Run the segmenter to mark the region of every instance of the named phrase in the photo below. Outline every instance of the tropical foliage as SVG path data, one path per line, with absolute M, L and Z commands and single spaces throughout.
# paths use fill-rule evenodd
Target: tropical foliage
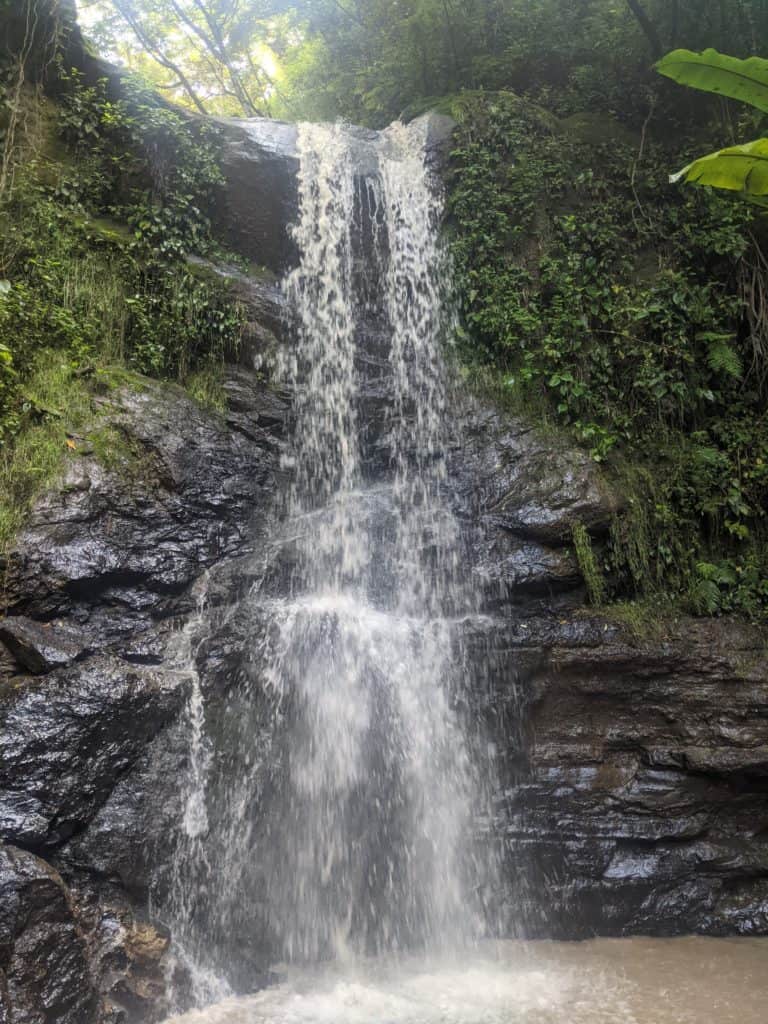
M 751 208 L 704 190 L 681 191 L 668 186 L 666 169 L 687 142 L 669 143 L 666 130 L 633 133 L 604 119 L 558 119 L 510 94 L 465 96 L 453 109 L 459 120 L 451 195 L 454 258 L 463 307 L 462 361 L 485 382 L 490 377 L 500 398 L 566 427 L 623 480 L 632 500 L 616 522 L 608 547 L 593 558 L 583 537 L 574 538 L 593 595 L 673 594 L 698 613 L 740 609 L 756 615 L 768 602 L 766 520 L 768 505 L 768 423 L 766 419 L 766 318 L 749 318 L 756 292 L 765 290 L 760 224 Z
M 216 389 L 200 384 L 214 377 L 226 353 L 237 347 L 241 326 L 240 311 L 220 288 L 197 278 L 185 256 L 213 248 L 206 210 L 220 176 L 215 132 L 162 105 L 142 87 L 127 85 L 123 99 L 110 101 L 104 81 L 86 86 L 81 74 L 50 59 L 58 101 L 54 104 L 28 80 L 34 75 L 19 61 L 6 65 L 0 98 L 3 102 L 0 207 L 0 550 L 15 532 L 31 499 L 82 442 L 72 438 L 97 421 L 97 401 L 115 384 L 127 382 L 135 372 L 180 380 L 209 401 Z M 108 446 L 97 447 L 97 433 L 86 443 L 110 457 Z
M 705 45 L 714 38 L 735 52 L 756 47 L 758 39 L 768 34 L 768 11 L 760 0 L 730 0 L 726 17 L 722 0 L 397 0 L 188 0 L 96 0 L 83 6 L 82 15 L 98 47 L 147 77 L 168 96 L 210 113 L 246 114 L 263 113 L 290 118 L 343 118 L 376 126 L 442 95 L 466 89 L 513 89 L 568 106 L 580 91 L 601 109 L 636 109 L 649 78 L 649 62 L 683 40 L 689 45 Z
M 698 54 L 687 50 L 676 50 L 664 57 L 656 66 L 661 74 L 681 84 L 688 85 L 703 91 L 746 102 L 762 113 L 768 112 L 768 60 L 754 57 L 742 61 L 710 49 Z M 768 140 L 761 138 L 753 142 L 729 147 L 695 160 L 672 177 L 673 182 L 681 181 L 741 192 L 750 198 L 768 195 Z

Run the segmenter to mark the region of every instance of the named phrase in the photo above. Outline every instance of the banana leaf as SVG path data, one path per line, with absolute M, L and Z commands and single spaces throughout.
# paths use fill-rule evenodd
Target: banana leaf
M 688 183 L 704 185 L 745 193 L 748 197 L 768 195 L 768 139 L 759 139 L 750 143 L 730 147 L 697 159 L 677 173 L 671 176 L 670 181 L 674 183 L 682 180 Z
M 762 111 L 768 112 L 768 60 L 756 57 L 741 59 L 721 54 L 712 48 L 700 53 L 679 49 L 666 55 L 656 65 L 656 70 L 661 74 L 681 84 L 748 103 Z

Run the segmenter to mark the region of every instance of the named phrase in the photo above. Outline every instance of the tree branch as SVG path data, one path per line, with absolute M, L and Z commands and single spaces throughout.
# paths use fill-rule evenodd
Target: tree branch
M 181 85 L 200 114 L 207 115 L 207 111 L 191 83 L 179 66 L 167 56 L 151 38 L 138 19 L 131 10 L 128 4 L 120 0 L 112 0 L 113 5 L 130 27 L 145 50 L 155 61 L 175 75 Z

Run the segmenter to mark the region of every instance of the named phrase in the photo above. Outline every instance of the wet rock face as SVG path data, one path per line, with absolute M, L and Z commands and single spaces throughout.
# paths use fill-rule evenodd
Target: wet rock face
M 47 863 L 29 852 L 3 845 L 0 849 L 0 1020 L 9 1024 L 83 1024 L 94 1019 L 98 1009 L 98 998 L 90 976 L 86 942 L 79 925 L 69 892 L 58 873 Z
M 257 263 L 278 272 L 296 260 L 296 250 L 286 227 L 294 221 L 298 201 L 297 180 L 298 167 L 297 126 L 262 118 L 254 118 L 246 120 L 227 119 L 218 122 L 224 138 L 222 169 L 227 184 L 220 194 L 214 219 L 217 228 L 230 247 Z
M 461 512 L 519 537 L 546 545 L 557 546 L 569 543 L 574 525 L 581 522 L 593 535 L 607 532 L 612 516 L 621 506 L 621 501 L 587 453 L 564 441 L 561 435 L 547 436 L 524 420 L 502 415 L 490 408 L 474 405 L 464 420 L 460 443 L 454 452 L 452 465 Z
M 508 897 L 510 921 L 530 933 L 576 938 L 591 934 L 765 934 L 768 922 L 768 682 L 765 640 L 756 631 L 718 622 L 681 622 L 658 638 L 637 643 L 604 621 L 568 618 L 523 621 L 517 631 L 516 681 L 520 688 L 526 736 L 522 751 L 508 748 L 506 789 L 500 819 L 511 874 L 519 888 Z M 530 639 L 520 644 L 521 626 Z
M 216 122 L 222 134 L 222 169 L 225 180 L 214 211 L 214 223 L 219 233 L 232 249 L 273 272 L 280 273 L 297 262 L 297 251 L 288 227 L 295 222 L 298 204 L 297 178 L 299 166 L 297 125 L 257 117 L 247 119 L 220 119 Z M 444 165 L 449 151 L 454 122 L 445 115 L 429 113 L 423 115 L 428 159 L 436 168 Z M 376 174 L 375 156 L 370 144 L 378 133 L 364 128 L 349 128 L 350 137 L 359 142 L 359 149 L 353 156 L 357 173 L 362 179 Z
M 105 1024 L 151 1024 L 165 1017 L 169 1009 L 166 994 L 166 977 L 169 967 L 170 936 L 166 930 L 149 922 L 143 915 L 138 915 L 118 886 L 107 882 L 75 876 L 70 880 L 72 899 L 87 947 L 91 973 L 101 997 L 100 1018 Z
M 449 485 L 452 503 L 466 534 L 467 556 L 488 610 L 496 611 L 536 601 L 552 605 L 573 604 L 583 600 L 583 582 L 572 545 L 572 527 L 581 522 L 595 537 L 608 532 L 612 517 L 623 502 L 588 455 L 559 436 L 548 436 L 526 421 L 506 415 L 479 401 L 466 402 L 457 419 L 456 437 L 448 457 Z
M 0 623 L 0 839 L 10 845 L 0 848 L 0 1020 L 9 1024 L 148 1024 L 162 1014 L 167 936 L 140 916 L 155 867 L 173 858 L 173 841 L 179 816 L 177 781 L 184 771 L 188 752 L 177 721 L 190 679 L 175 661 L 180 625 L 195 609 L 204 570 L 228 560 L 252 560 L 280 485 L 279 458 L 288 415 L 287 399 L 261 384 L 253 372 L 233 366 L 223 381 L 232 405 L 226 417 L 206 411 L 179 389 L 147 382 L 142 388 L 108 395 L 103 412 L 120 450 L 114 468 L 101 465 L 84 439 L 69 461 L 61 484 L 39 499 L 4 568 L 7 615 Z
M 92 456 L 70 459 L 62 486 L 39 501 L 7 561 L 5 597 L 9 610 L 47 621 L 66 615 L 80 623 L 85 634 L 94 631 L 88 627 L 98 618 L 99 647 L 103 647 L 106 628 L 110 639 L 123 632 L 136 639 L 138 623 L 173 607 L 175 598 L 190 586 L 205 567 L 233 552 L 251 535 L 252 521 L 275 487 L 275 457 L 204 410 L 180 391 L 148 382 L 141 392 L 127 391 L 109 398 L 108 420 L 126 443 L 126 463 L 108 471 Z M 262 390 L 254 380 L 254 401 Z
M 182 687 L 170 685 L 160 674 L 97 656 L 81 667 L 51 673 L 41 680 L 19 678 L 13 699 L 0 700 L 0 837 L 36 848 L 56 846 L 87 825 L 101 803 L 136 760 L 140 752 L 180 708 L 184 692 Z

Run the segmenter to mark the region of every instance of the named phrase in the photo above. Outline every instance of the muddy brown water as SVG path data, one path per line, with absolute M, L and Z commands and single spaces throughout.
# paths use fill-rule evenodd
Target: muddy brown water
M 768 1024 L 768 938 L 717 939 L 690 937 L 675 939 L 601 939 L 578 943 L 538 942 L 507 942 L 494 944 L 461 959 L 427 959 L 375 960 L 303 971 L 287 969 L 280 984 L 249 997 L 236 998 L 174 1018 L 172 1024 Z

